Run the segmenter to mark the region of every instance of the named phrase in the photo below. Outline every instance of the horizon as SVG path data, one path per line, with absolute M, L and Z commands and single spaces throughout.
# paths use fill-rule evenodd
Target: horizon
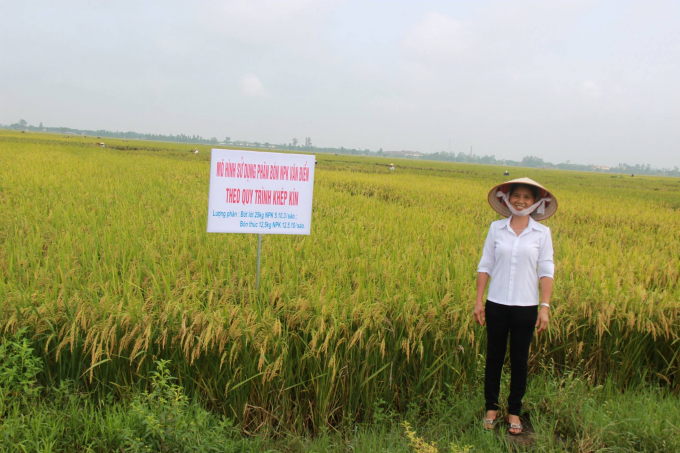
M 507 159 L 493 155 L 478 155 L 470 151 L 469 156 L 476 159 L 494 158 L 496 162 L 475 161 L 469 162 L 426 158 L 438 154 L 448 154 L 452 156 L 468 155 L 468 153 L 452 151 L 422 152 L 415 150 L 380 150 L 383 154 L 377 154 L 378 150 L 372 150 L 367 148 L 319 147 L 313 144 L 309 146 L 286 143 L 275 143 L 239 140 L 231 140 L 227 142 L 221 142 L 216 137 L 206 138 L 196 134 L 191 135 L 182 133 L 168 135 L 133 131 L 116 131 L 105 129 L 82 129 L 65 126 L 52 126 L 44 125 L 41 121 L 41 126 L 36 126 L 27 121 L 25 131 L 52 134 L 58 134 L 85 137 L 84 132 L 112 134 L 131 134 L 147 136 L 158 136 L 163 138 L 149 138 L 106 136 L 108 138 L 128 140 L 153 141 L 172 143 L 184 143 L 194 145 L 232 145 L 238 148 L 253 148 L 261 150 L 265 149 L 283 151 L 315 151 L 325 154 L 336 151 L 357 151 L 356 155 L 363 156 L 367 150 L 372 157 L 388 157 L 400 159 L 437 161 L 478 164 L 482 165 L 509 166 L 515 168 L 541 168 L 540 166 L 522 165 L 527 158 L 538 158 L 542 160 L 541 156 L 526 155 L 520 160 Z M 609 170 L 620 170 L 625 173 L 611 171 L 612 174 L 627 174 L 629 170 L 635 169 L 660 173 L 678 173 L 678 167 L 654 167 L 647 163 L 633 162 L 635 163 L 621 162 L 614 165 L 585 164 L 568 160 L 563 162 L 556 162 L 545 161 L 544 164 L 552 167 L 544 169 L 553 169 L 571 171 L 582 171 L 600 173 L 605 173 Z M 19 122 L 10 124 L 0 124 L 0 129 L 12 131 L 24 131 L 13 126 L 17 126 Z M 199 141 L 180 141 L 164 138 L 179 138 L 181 137 L 194 138 Z M 422 155 L 416 156 L 398 155 L 398 153 L 413 153 Z M 46 129 L 67 129 L 70 131 L 59 131 Z M 669 175 L 665 174 L 660 176 L 679 177 L 673 174 Z M 200 143 L 207 142 L 214 139 L 218 141 L 214 143 Z M 587 168 L 566 168 L 567 166 Z M 32 131 L 28 128 L 43 129 Z M 353 153 L 342 153 L 351 155 Z

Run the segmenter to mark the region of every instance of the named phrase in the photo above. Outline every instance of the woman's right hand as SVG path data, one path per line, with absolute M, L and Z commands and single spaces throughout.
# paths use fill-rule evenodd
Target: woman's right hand
M 484 325 L 485 319 L 485 309 L 484 305 L 482 301 L 476 301 L 475 303 L 474 314 L 476 321 L 482 326 Z

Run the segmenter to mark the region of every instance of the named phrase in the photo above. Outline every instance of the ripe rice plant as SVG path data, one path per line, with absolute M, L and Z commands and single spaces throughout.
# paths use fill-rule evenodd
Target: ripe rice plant
M 43 358 L 45 386 L 69 378 L 100 394 L 117 393 L 122 386 L 146 386 L 156 360 L 170 360 L 172 370 L 188 393 L 238 420 L 247 433 L 283 426 L 301 433 L 369 418 L 376 401 L 384 400 L 399 411 L 416 397 L 458 391 L 463 385 L 480 383 L 478 363 L 485 347 L 485 331 L 474 324 L 472 313 L 477 265 L 489 223 L 499 217 L 486 204 L 487 191 L 504 178 L 499 167 L 402 160 L 391 173 L 386 160 L 366 157 L 317 155 L 311 236 L 264 236 L 262 243 L 261 290 L 255 291 L 256 236 L 205 234 L 209 175 L 209 148 L 192 155 L 181 145 L 107 140 L 108 149 L 95 146 L 92 139 L 0 132 L 0 326 L 5 339 L 24 327 Z M 679 379 L 680 303 L 680 181 L 666 178 L 629 177 L 535 169 L 512 169 L 513 177 L 530 176 L 554 191 L 561 203 L 558 214 L 544 223 L 552 229 L 557 267 L 550 330 L 533 343 L 530 367 L 548 361 L 579 369 L 595 383 L 609 376 L 624 386 L 639 379 L 661 380 L 677 391 Z

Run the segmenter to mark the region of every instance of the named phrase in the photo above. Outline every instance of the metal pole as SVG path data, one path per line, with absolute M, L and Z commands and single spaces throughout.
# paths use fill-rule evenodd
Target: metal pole
M 261 246 L 261 239 L 262 235 L 258 233 L 258 242 L 257 261 L 257 265 L 256 286 L 256 290 L 259 290 L 260 269 Z

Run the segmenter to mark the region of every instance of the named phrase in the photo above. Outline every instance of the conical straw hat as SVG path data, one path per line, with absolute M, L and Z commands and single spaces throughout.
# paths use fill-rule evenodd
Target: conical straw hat
M 505 182 L 497 185 L 492 188 L 488 195 L 488 202 L 493 209 L 504 217 L 508 217 L 512 214 L 510 210 L 506 205 L 503 199 L 497 196 L 498 190 L 507 193 L 510 189 L 512 184 L 524 184 L 536 187 L 540 189 L 541 197 L 547 199 L 545 203 L 545 210 L 543 214 L 539 214 L 536 210 L 529 215 L 534 219 L 538 221 L 546 219 L 550 217 L 556 212 L 558 205 L 557 201 L 554 195 L 538 183 L 529 178 L 524 177 Z

